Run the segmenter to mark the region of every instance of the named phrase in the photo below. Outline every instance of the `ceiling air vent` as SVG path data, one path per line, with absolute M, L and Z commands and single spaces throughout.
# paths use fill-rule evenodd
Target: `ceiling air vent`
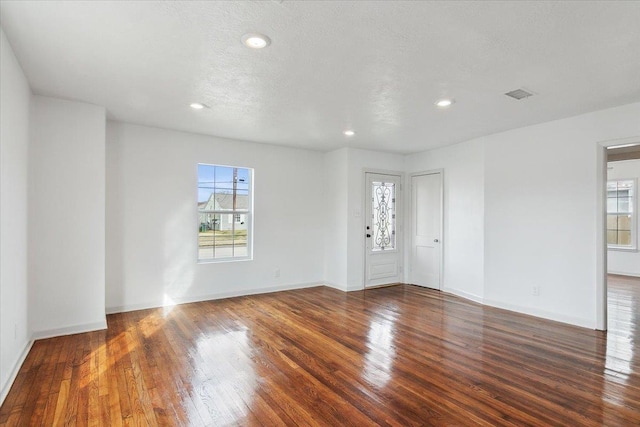
M 528 97 L 533 96 L 533 93 L 531 93 L 523 89 L 517 89 L 506 93 L 504 94 L 517 100 L 519 100 L 524 99 Z

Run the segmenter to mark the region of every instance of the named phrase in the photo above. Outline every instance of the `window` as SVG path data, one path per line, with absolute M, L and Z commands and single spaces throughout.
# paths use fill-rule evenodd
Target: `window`
M 252 253 L 251 219 L 252 215 L 252 169 L 238 167 L 202 164 L 198 164 L 198 261 L 251 259 Z
M 636 184 L 635 180 L 629 179 L 623 180 L 615 180 L 607 182 L 607 239 L 608 247 L 614 249 L 636 249 L 636 227 L 635 192 Z

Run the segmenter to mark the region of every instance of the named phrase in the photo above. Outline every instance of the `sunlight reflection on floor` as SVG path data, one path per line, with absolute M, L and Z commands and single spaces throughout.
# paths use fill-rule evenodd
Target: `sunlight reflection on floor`
M 395 336 L 395 318 L 391 319 L 384 317 L 376 317 L 371 320 L 368 333 L 368 344 L 369 350 L 365 356 L 365 361 L 363 376 L 367 381 L 381 388 L 385 386 L 391 378 L 393 363 L 396 356 L 394 340 Z

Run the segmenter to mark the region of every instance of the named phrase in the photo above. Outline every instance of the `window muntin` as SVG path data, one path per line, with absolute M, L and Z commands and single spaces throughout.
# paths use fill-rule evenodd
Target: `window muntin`
M 251 248 L 252 178 L 252 169 L 239 167 L 203 164 L 198 164 L 198 261 L 208 261 L 250 259 L 252 254 Z
M 607 243 L 609 248 L 618 249 L 636 249 L 636 215 L 634 207 L 636 202 L 636 182 L 632 179 L 625 179 L 623 180 L 612 180 L 607 182 Z

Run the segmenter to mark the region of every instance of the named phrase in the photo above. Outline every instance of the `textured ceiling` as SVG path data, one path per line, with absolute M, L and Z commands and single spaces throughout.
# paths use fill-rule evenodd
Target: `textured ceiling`
M 325 150 L 348 146 L 408 153 L 464 141 L 475 137 L 640 100 L 640 2 L 373 2 L 267 1 L 261 2 L 7 1 L 0 1 L 1 23 L 35 93 L 83 101 L 106 106 L 110 119 L 246 140 Z M 239 40 L 246 32 L 261 32 L 272 38 L 272 44 L 264 50 L 249 50 Z M 522 87 L 537 94 L 520 102 L 504 96 L 505 92 Z M 435 109 L 434 102 L 442 96 L 453 96 L 457 102 L 448 110 Z M 187 106 L 192 102 L 203 102 L 211 107 L 197 112 Z M 341 131 L 353 127 L 357 136 L 347 139 Z

